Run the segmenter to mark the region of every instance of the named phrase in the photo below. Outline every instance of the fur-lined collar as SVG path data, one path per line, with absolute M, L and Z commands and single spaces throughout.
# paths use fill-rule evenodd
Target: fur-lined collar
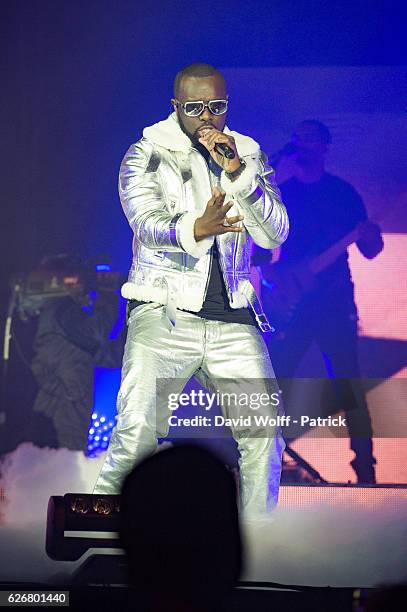
M 164 120 L 147 127 L 143 131 L 143 136 L 151 142 L 172 151 L 180 151 L 187 152 L 192 146 L 191 140 L 188 137 L 181 129 L 179 125 L 176 113 L 172 112 L 166 120 Z M 259 152 L 259 144 L 252 138 L 231 130 L 225 125 L 224 133 L 231 136 L 235 139 L 237 150 L 241 156 L 253 155 L 257 156 Z

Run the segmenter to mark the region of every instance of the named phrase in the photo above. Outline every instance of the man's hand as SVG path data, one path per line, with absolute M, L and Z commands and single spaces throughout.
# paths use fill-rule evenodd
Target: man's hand
M 227 217 L 227 213 L 233 205 L 232 201 L 224 205 L 225 194 L 215 187 L 213 190 L 212 198 L 208 201 L 206 208 L 202 216 L 196 219 L 194 227 L 194 235 L 196 242 L 210 236 L 220 235 L 229 232 L 244 232 L 244 227 L 235 227 L 232 225 L 244 219 L 242 215 Z
M 357 228 L 359 236 L 357 242 L 357 246 L 365 257 L 372 260 L 382 250 L 384 245 L 379 226 L 377 224 L 370 221 L 366 221 L 359 224 Z
M 207 126 L 199 130 L 199 142 L 210 152 L 211 156 L 219 166 L 220 166 L 227 172 L 232 172 L 238 169 L 241 165 L 234 138 L 225 134 L 213 127 Z M 234 151 L 235 155 L 234 159 L 228 159 L 215 150 L 215 144 L 225 144 L 231 148 Z

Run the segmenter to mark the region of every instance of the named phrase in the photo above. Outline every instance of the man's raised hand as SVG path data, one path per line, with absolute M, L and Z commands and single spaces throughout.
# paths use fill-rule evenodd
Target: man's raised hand
M 196 242 L 210 236 L 220 235 L 229 232 L 243 232 L 244 228 L 233 225 L 244 219 L 243 215 L 239 215 L 228 217 L 226 216 L 228 212 L 233 206 L 233 202 L 224 203 L 225 196 L 226 194 L 215 187 L 211 198 L 208 202 L 205 210 L 202 216 L 196 219 L 194 227 L 194 235 Z

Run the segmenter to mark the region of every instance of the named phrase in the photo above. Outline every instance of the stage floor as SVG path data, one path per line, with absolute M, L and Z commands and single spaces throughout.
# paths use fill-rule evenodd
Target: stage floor
M 345 587 L 350 586 L 372 587 L 382 583 L 402 581 L 407 579 L 407 487 L 386 485 L 363 487 L 355 485 L 285 485 L 280 487 L 280 502 L 269 524 L 262 525 L 250 524 L 244 530 L 247 552 L 247 564 L 244 579 L 255 581 L 269 581 L 286 584 Z
M 376 487 L 299 485 L 282 485 L 279 505 L 269 521 L 242 525 L 246 556 L 246 565 L 242 580 L 297 585 L 342 587 L 372 587 L 382 583 L 393 583 L 407 580 L 407 488 L 402 486 L 380 485 Z M 10 455 L 0 468 L 2 472 L 0 506 L 0 581 L 41 581 L 64 582 L 81 564 L 86 557 L 77 562 L 52 561 L 45 553 L 45 535 L 47 503 L 50 495 L 63 495 L 68 492 L 90 493 L 104 458 L 89 460 L 80 453 L 61 449 L 57 450 L 39 449 L 29 444 L 23 444 Z M 100 552 L 114 552 L 104 548 Z

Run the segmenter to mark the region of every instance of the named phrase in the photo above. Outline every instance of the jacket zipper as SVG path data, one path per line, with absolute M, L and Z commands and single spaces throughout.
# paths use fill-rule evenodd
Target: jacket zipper
M 236 288 L 237 283 L 236 280 L 236 255 L 238 247 L 238 241 L 240 240 L 240 236 L 238 232 L 235 238 L 232 259 L 232 263 L 233 283 L 235 290 Z M 232 297 L 230 294 L 230 301 Z
M 219 249 L 220 243 L 215 236 L 214 240 L 218 247 L 218 260 L 222 275 L 227 294 L 228 294 L 229 302 L 233 301 L 232 300 L 232 291 L 229 284 L 225 269 L 224 270 L 221 254 L 221 250 Z M 232 270 L 234 282 L 235 282 L 235 273 L 234 275 L 235 267 L 235 260 L 237 249 L 237 241 L 239 237 L 238 235 L 235 241 L 234 246 L 232 260 Z M 206 164 L 208 168 L 209 178 L 210 176 L 210 171 L 208 165 Z M 213 260 L 213 255 L 212 258 Z
M 210 252 L 210 259 L 209 263 L 207 277 L 204 292 L 203 304 L 205 301 L 211 273 L 213 261 L 213 247 L 212 245 Z M 207 175 L 211 194 L 212 194 L 212 186 L 210 178 L 210 171 L 208 165 L 206 161 L 201 154 L 196 148 L 192 147 L 194 151 L 198 154 L 202 161 L 206 170 Z M 216 237 L 214 237 L 214 240 L 216 240 Z

